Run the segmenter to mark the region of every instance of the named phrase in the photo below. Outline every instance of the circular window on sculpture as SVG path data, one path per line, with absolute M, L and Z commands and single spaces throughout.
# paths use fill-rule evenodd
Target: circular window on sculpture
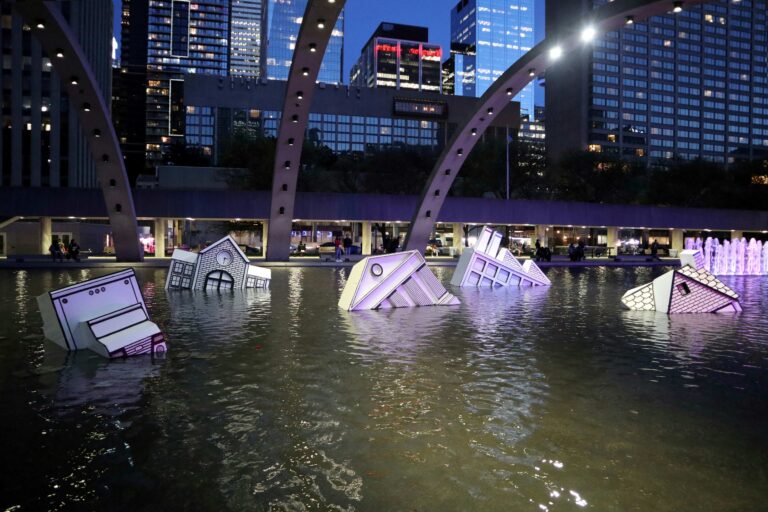
M 381 265 L 377 263 L 376 263 L 371 266 L 371 272 L 374 276 L 378 277 L 382 275 L 383 273 L 383 269 Z

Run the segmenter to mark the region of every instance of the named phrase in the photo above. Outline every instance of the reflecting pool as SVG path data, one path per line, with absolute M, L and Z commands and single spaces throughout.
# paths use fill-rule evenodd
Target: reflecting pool
M 271 289 L 230 293 L 164 292 L 165 270 L 137 270 L 152 317 L 169 336 L 169 353 L 163 361 L 144 357 L 109 362 L 89 352 L 69 354 L 43 339 L 35 295 L 108 272 L 104 270 L 0 272 L 0 446 L 3 459 L 0 510 L 21 506 L 20 510 L 185 510 L 538 511 L 752 511 L 768 509 L 768 278 L 729 276 L 722 280 L 743 296 L 743 314 L 679 316 L 624 311 L 621 294 L 669 269 L 549 269 L 550 289 L 450 289 L 463 301 L 461 306 L 349 313 L 335 307 L 350 269 L 274 268 Z M 435 268 L 437 276 L 447 285 L 452 269 Z

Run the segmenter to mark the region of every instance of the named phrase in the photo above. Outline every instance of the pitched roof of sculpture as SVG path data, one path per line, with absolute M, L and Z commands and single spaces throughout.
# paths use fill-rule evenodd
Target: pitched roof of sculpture
M 696 270 L 692 267 L 686 265 L 678 270 L 679 273 L 692 279 L 716 291 L 735 299 L 739 299 L 739 295 L 736 293 L 710 273 L 703 269 Z
M 225 236 L 199 252 L 200 255 L 204 254 L 210 251 L 216 247 L 228 241 L 235 249 L 244 262 L 249 263 L 250 261 L 233 238 L 229 235 Z

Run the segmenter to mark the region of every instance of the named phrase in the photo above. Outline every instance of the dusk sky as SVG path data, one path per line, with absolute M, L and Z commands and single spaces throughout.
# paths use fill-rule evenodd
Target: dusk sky
M 358 57 L 363 46 L 380 22 L 385 21 L 425 26 L 429 28 L 430 34 L 430 42 L 441 44 L 445 55 L 448 53 L 450 36 L 450 9 L 456 4 L 455 0 L 389 0 L 385 2 L 373 2 L 369 0 L 349 0 L 345 6 L 346 26 L 344 57 L 344 81 L 348 82 L 349 70 Z M 114 0 L 115 6 L 114 28 L 116 37 L 119 42 L 121 0 Z

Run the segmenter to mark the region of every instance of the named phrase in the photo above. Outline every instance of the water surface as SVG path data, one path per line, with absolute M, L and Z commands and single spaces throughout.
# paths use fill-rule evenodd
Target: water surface
M 23 510 L 173 510 L 220 511 L 299 510 L 424 511 L 439 510 L 754 511 L 768 508 L 768 441 L 768 279 L 732 277 L 723 280 L 743 296 L 744 314 L 666 316 L 625 311 L 618 300 L 625 290 L 652 279 L 667 269 L 550 269 L 551 289 L 453 289 L 463 305 L 347 314 L 335 307 L 349 269 L 292 268 L 274 270 L 271 290 L 228 293 L 164 292 L 165 270 L 144 269 L 137 271 L 152 316 L 170 338 L 167 359 L 135 358 L 110 362 L 88 352 L 68 354 L 43 339 L 35 295 L 107 272 L 102 270 L 0 272 L 0 444 L 3 462 L 0 510 L 16 506 Z M 452 269 L 436 268 L 437 276 L 447 284 Z

